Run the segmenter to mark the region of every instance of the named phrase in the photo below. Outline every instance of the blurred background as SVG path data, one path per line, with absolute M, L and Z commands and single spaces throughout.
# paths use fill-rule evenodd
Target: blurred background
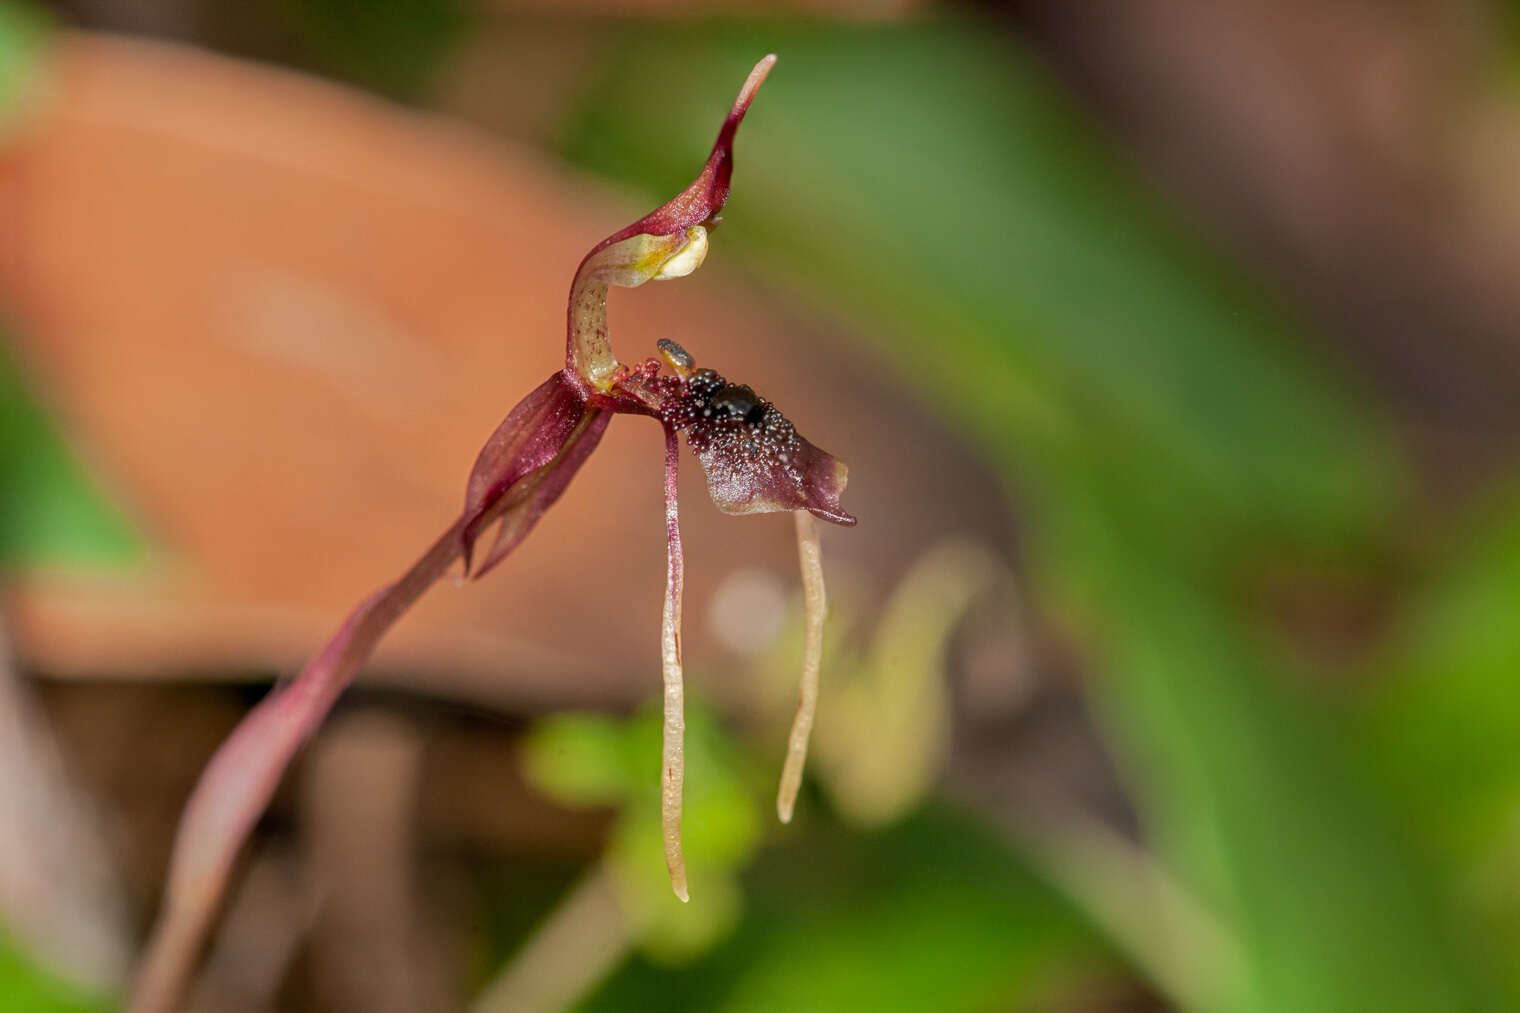
M 686 466 L 689 907 L 670 897 L 658 837 L 658 618 L 664 578 L 659 429 L 624 419 L 515 557 L 477 585 L 444 580 L 394 632 L 289 774 L 247 849 L 190 994 L 194 1010 L 1444 1011 L 1520 1009 L 1520 96 L 1520 8 L 1510 0 L 1134 0 L 1121 4 L 816 0 L 734 6 L 701 0 L 74 0 L 45 7 L 5 2 L 0 11 L 0 999 L 5 1010 L 113 1010 L 155 912 L 176 819 L 201 766 L 244 711 L 317 647 L 362 594 L 396 576 L 457 514 L 474 453 L 509 407 L 562 363 L 563 297 L 584 250 L 687 184 L 745 72 L 766 51 L 781 57 L 738 139 L 734 193 L 706 268 L 689 282 L 614 295 L 611 322 L 625 362 L 667 337 L 777 402 L 809 438 L 849 462 L 856 529 L 825 532 L 832 614 L 809 780 L 792 826 L 771 814 L 801 654 L 800 588 L 786 519 L 720 517 Z

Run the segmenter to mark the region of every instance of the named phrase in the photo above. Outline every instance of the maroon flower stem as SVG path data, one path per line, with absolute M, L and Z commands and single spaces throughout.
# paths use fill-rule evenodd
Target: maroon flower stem
M 681 834 L 684 769 L 684 696 L 680 637 L 684 572 L 684 561 L 679 526 L 677 502 L 679 447 L 677 430 L 667 425 L 665 429 L 666 444 L 665 467 L 665 506 L 667 545 L 667 574 L 662 627 L 662 662 L 664 687 L 662 761 L 662 829 L 666 862 L 673 891 L 683 903 L 689 900 Z
M 271 799 L 293 755 L 314 730 L 386 632 L 461 555 L 463 516 L 396 582 L 372 593 L 354 609 L 335 636 L 291 683 L 270 693 L 248 714 L 212 758 L 188 801 L 176 838 L 163 905 L 136 980 L 129 1007 L 135 1013 L 169 1013 L 174 1009 L 216 910 L 240 848 Z

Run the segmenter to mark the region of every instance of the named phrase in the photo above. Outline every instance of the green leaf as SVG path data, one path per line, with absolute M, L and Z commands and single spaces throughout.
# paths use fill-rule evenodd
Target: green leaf
M 1470 855 L 1506 833 L 1520 799 L 1520 697 L 1515 680 L 1520 670 L 1520 497 L 1510 488 L 1494 498 L 1467 527 L 1463 543 L 1404 618 L 1377 665 L 1382 679 L 1367 705 L 1368 753 L 1415 820 L 1443 849 Z
M 42 84 L 42 63 L 43 45 L 47 37 L 48 21 L 40 12 L 29 6 L 0 0 L 0 141 L 4 141 L 25 115 L 29 104 L 37 98 Z
M 91 994 L 61 979 L 35 963 L 8 939 L 0 934 L 0 1003 L 4 1009 L 18 1013 L 102 1013 L 115 1008 L 116 1004 L 105 997 Z
M 1462 529 L 1462 542 L 1404 618 L 1375 667 L 1380 675 L 1361 715 L 1364 752 L 1389 798 L 1399 805 L 1409 825 L 1450 871 L 1453 886 L 1481 919 L 1483 940 L 1498 966 L 1508 969 L 1514 994 L 1520 995 L 1520 847 L 1520 705 L 1516 679 L 1520 669 L 1520 491 L 1510 486 L 1491 496 Z
M 30 392 L 6 344 L 0 336 L 0 566 L 13 567 L 63 563 L 80 564 L 119 564 L 137 557 L 142 551 L 142 543 L 123 517 L 101 495 L 54 426 L 40 402 Z
M 936 1013 L 1023 1008 L 1081 972 L 1101 972 L 1111 966 L 1092 936 L 1064 903 L 1025 869 L 985 827 L 960 814 L 934 808 L 880 833 L 849 833 L 825 821 L 822 811 L 804 832 L 788 835 L 785 845 L 767 850 L 744 878 L 748 907 L 734 935 L 694 963 L 674 970 L 639 959 L 627 964 L 581 1007 L 585 1010 L 874 1010 L 886 1013 Z
M 539 720 L 524 741 L 523 756 L 525 771 L 530 781 L 541 790 L 562 802 L 577 806 L 609 806 L 624 802 L 638 782 L 626 732 L 620 723 L 609 717 L 588 713 L 562 713 Z
M 1503 1008 L 1487 988 L 1480 965 L 1466 949 L 1453 906 L 1438 891 L 1439 879 L 1402 837 L 1322 710 L 1286 687 L 1218 604 L 1167 573 L 1153 560 L 1135 559 L 1115 564 L 1103 611 L 1114 621 L 1099 705 L 1111 734 L 1128 759 L 1156 845 L 1240 944 L 1246 966 L 1239 991 L 1206 1008 L 1269 1013 L 1282 1010 L 1448 1011 Z
M 289 33 L 306 49 L 309 60 L 322 70 L 398 97 L 413 97 L 423 90 L 466 34 L 470 21 L 467 5 L 458 0 L 278 0 L 271 8 Z
M 742 774 L 742 758 L 716 718 L 698 702 L 689 700 L 686 712 L 683 838 L 692 903 L 683 905 L 672 895 L 663 854 L 660 781 L 662 714 L 653 705 L 628 721 L 587 714 L 560 714 L 541 720 L 526 740 L 524 758 L 530 780 L 556 798 L 577 805 L 618 805 L 620 810 L 607 855 L 634 938 L 645 951 L 668 963 L 693 959 L 728 932 L 738 919 L 744 901 L 735 877 L 753 855 L 760 836 L 759 804 L 753 787 Z
M 664 862 L 660 812 L 660 771 L 662 715 L 658 707 L 650 706 L 625 727 L 631 756 L 636 756 L 637 790 L 627 800 L 614 833 L 608 856 L 633 933 L 644 952 L 667 964 L 692 960 L 732 930 L 742 911 L 743 897 L 736 878 L 758 848 L 760 833 L 760 803 L 753 784 L 744 775 L 744 761 L 737 747 L 709 709 L 688 698 L 686 711 L 685 762 L 682 832 L 691 902 L 683 905 L 673 896 Z

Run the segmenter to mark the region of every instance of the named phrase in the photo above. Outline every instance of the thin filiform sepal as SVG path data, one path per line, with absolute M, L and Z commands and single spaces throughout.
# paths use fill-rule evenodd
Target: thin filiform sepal
M 798 510 L 793 513 L 795 521 L 800 567 L 804 593 L 805 626 L 803 663 L 796 710 L 788 741 L 788 749 L 781 777 L 777 800 L 778 817 L 784 824 L 791 821 L 802 778 L 811 732 L 816 712 L 822 656 L 824 624 L 827 612 L 827 602 L 821 559 L 821 547 L 816 521 L 808 511 Z
M 684 767 L 684 695 L 681 641 L 682 604 L 684 576 L 684 560 L 680 535 L 677 503 L 679 447 L 676 430 L 666 427 L 665 510 L 667 545 L 667 573 L 662 625 L 663 714 L 661 786 L 662 830 L 665 856 L 673 892 L 683 902 L 689 901 L 682 841 L 682 814 Z

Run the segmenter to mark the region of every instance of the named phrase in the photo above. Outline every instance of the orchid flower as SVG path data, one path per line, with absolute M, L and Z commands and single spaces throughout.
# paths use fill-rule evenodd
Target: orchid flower
M 613 414 L 655 417 L 665 430 L 665 513 L 668 555 L 661 635 L 664 700 L 661 794 L 665 854 L 673 890 L 682 901 L 688 900 L 681 836 L 684 719 L 680 636 L 683 563 L 677 505 L 678 434 L 683 430 L 706 475 L 709 494 L 721 512 L 739 514 L 790 511 L 795 517 L 807 617 L 802 682 L 777 801 L 780 819 L 791 820 L 816 706 L 825 604 L 816 517 L 846 526 L 856 521 L 838 505 L 848 474 L 843 463 L 808 442 L 768 400 L 708 369 L 697 369 L 692 356 L 672 340 L 659 342 L 660 358 L 624 366 L 612 353 L 605 308 L 609 289 L 683 277 L 700 267 L 730 188 L 734 134 L 776 58 L 769 54 L 754 67 L 724 121 L 707 161 L 693 183 L 674 199 L 596 244 L 578 266 L 569 294 L 565 367 L 523 398 L 486 442 L 469 477 L 463 513 L 403 576 L 362 600 L 332 638 L 291 683 L 275 690 L 250 712 L 213 756 L 186 805 L 174 846 L 162 908 L 134 989 L 133 1010 L 165 1011 L 175 1003 L 228 879 L 236 855 L 272 796 L 285 769 L 387 630 L 460 558 L 467 576 L 482 577 L 514 549 L 561 494 L 600 440 Z M 493 525 L 495 531 L 483 556 L 476 551 Z

